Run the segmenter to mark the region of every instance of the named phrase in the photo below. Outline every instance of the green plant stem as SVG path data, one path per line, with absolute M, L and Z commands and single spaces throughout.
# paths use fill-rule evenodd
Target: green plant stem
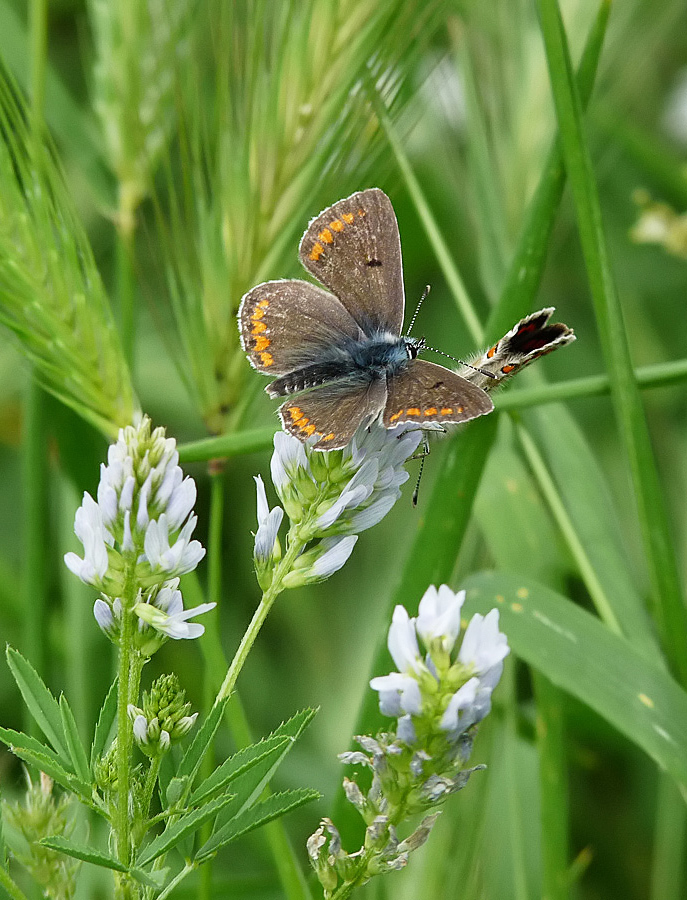
M 569 400 L 606 395 L 611 392 L 611 383 L 608 374 L 601 374 L 523 389 L 514 389 L 497 396 L 496 407 L 498 412 L 524 409 L 528 407 Z M 682 382 L 687 378 L 687 359 L 673 361 L 636 368 L 634 373 L 638 386 L 643 389 L 665 386 Z
M 567 768 L 562 699 L 562 692 L 533 667 L 531 673 L 536 700 L 537 715 L 536 732 L 539 761 L 539 776 L 541 803 L 542 857 L 542 896 L 550 900 L 565 900 L 569 896 L 568 845 L 568 789 L 566 776 Z
M 685 841 L 687 833 L 687 808 L 685 801 L 673 779 L 664 772 L 659 772 L 657 803 L 650 896 L 651 900 L 680 900 L 684 895 L 685 859 Z
M 274 602 L 283 589 L 282 579 L 291 569 L 306 543 L 299 535 L 299 530 L 295 529 L 293 537 L 284 556 L 276 568 L 272 582 L 269 588 L 265 591 L 232 661 L 215 700 L 215 704 L 230 696 L 239 674 L 263 624 Z
M 25 542 L 26 550 L 23 585 L 24 603 L 24 651 L 38 672 L 44 674 L 45 632 L 45 582 L 47 541 L 46 536 L 47 491 L 48 483 L 44 412 L 45 398 L 41 387 L 33 379 L 28 386 L 25 408 L 23 488 L 25 507 Z M 34 724 L 29 727 L 30 732 L 35 728 Z
M 620 636 L 623 631 L 611 606 L 601 583 L 572 522 L 549 470 L 535 443 L 524 426 L 517 425 L 517 436 L 532 472 L 556 522 L 574 558 L 586 587 L 599 616 L 611 631 Z
M 149 816 L 150 807 L 162 760 L 160 756 L 156 756 L 151 759 L 146 778 L 142 795 L 142 808 L 145 816 Z
M 620 432 L 629 461 L 652 588 L 652 609 L 670 665 L 683 685 L 687 685 L 687 615 L 664 496 L 659 480 L 646 419 L 632 367 L 623 317 L 613 278 L 603 229 L 599 199 L 589 152 L 583 131 L 581 105 L 573 76 L 565 31 L 556 0 L 537 0 L 565 163 L 576 207 L 580 237 L 603 351 L 611 383 L 611 393 Z
M 210 613 L 206 622 L 206 633 L 212 645 L 221 648 L 220 629 L 220 607 L 222 588 L 222 547 L 224 492 L 223 466 L 216 467 L 210 461 L 210 508 L 208 550 L 208 599 L 218 605 Z M 200 881 L 199 896 L 200 900 L 211 900 L 212 892 L 213 865 L 211 859 L 200 870 Z M 206 664 L 203 671 L 203 703 L 205 716 L 209 712 L 212 705 L 215 691 L 215 683 L 211 672 Z M 212 742 L 205 753 L 201 766 L 201 777 L 208 777 L 214 769 L 214 756 Z M 208 840 L 212 832 L 212 823 L 208 822 L 201 828 L 200 846 Z
M 123 350 L 129 369 L 133 372 L 135 341 L 136 321 L 134 295 L 134 276 L 133 272 L 135 223 L 132 210 L 128 207 L 124 189 L 120 185 L 120 203 L 117 215 L 116 242 L 117 277 L 117 291 L 119 306 Z
M 198 867 L 192 863 L 186 863 L 183 869 L 179 872 L 159 895 L 157 895 L 156 900 L 164 900 L 171 895 L 172 891 L 190 874 Z
M 471 300 L 459 271 L 455 264 L 439 226 L 406 154 L 403 146 L 376 90 L 372 88 L 369 93 L 377 116 L 381 124 L 412 199 L 458 309 L 463 318 L 472 338 L 477 345 L 481 345 L 484 340 L 484 330 L 475 311 Z
M 131 823 L 129 814 L 130 772 L 133 735 L 132 726 L 128 713 L 128 705 L 137 701 L 143 661 L 133 645 L 137 619 L 131 608 L 134 604 L 136 594 L 135 565 L 130 563 L 126 576 L 125 587 L 123 593 L 119 640 L 117 718 L 117 809 L 115 830 L 118 860 L 127 866 L 131 863 Z

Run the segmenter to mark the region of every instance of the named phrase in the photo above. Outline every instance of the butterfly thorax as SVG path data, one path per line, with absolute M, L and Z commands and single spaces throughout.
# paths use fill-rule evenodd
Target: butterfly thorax
M 363 340 L 349 340 L 318 352 L 319 359 L 317 363 L 302 366 L 272 382 L 266 389 L 271 396 L 282 396 L 315 388 L 325 384 L 335 386 L 337 382 L 349 386 L 394 376 L 404 369 L 422 347 L 422 342 L 379 330 Z

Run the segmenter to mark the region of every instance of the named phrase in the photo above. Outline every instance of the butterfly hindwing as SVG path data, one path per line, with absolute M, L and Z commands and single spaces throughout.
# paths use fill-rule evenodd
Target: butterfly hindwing
M 424 360 L 414 359 L 409 362 L 406 368 L 387 381 L 388 395 L 383 417 L 383 425 L 388 428 L 400 423 L 411 422 L 421 425 L 464 422 L 493 411 L 493 403 L 485 391 L 448 369 Z
M 301 280 L 279 280 L 261 284 L 249 291 L 242 299 L 238 315 L 242 346 L 254 368 L 268 375 L 280 375 L 290 372 L 317 357 L 322 350 L 344 339 L 359 340 L 363 335 L 355 321 L 336 297 L 321 288 Z
M 334 293 L 367 334 L 380 329 L 400 336 L 404 314 L 404 293 L 400 237 L 397 221 L 389 198 L 380 189 L 374 188 L 354 194 L 334 204 L 311 222 L 302 239 L 299 250 L 301 262 L 310 273 Z
M 314 436 L 318 439 L 313 445 L 316 450 L 340 449 L 349 443 L 358 427 L 377 418 L 384 406 L 386 398 L 386 386 L 382 378 L 348 386 L 332 384 L 319 387 L 287 401 L 278 410 L 284 429 L 304 442 Z

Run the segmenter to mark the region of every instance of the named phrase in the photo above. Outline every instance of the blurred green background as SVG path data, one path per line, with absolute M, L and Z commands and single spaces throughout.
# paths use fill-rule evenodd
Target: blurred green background
M 118 321 L 133 346 L 133 382 L 143 409 L 180 442 L 275 424 L 274 411 L 237 347 L 233 317 L 243 291 L 266 278 L 298 276 L 297 243 L 310 218 L 351 191 L 378 185 L 390 195 L 400 224 L 408 307 L 432 285 L 415 330 L 445 352 L 468 359 L 477 347 L 457 308 L 413 192 L 364 93 L 375 82 L 407 159 L 481 322 L 497 302 L 557 125 L 535 5 L 521 0 L 370 4 L 343 2 L 146 3 L 176 28 L 155 65 L 145 66 L 145 22 L 128 21 L 141 40 L 121 39 L 141 67 L 137 98 L 146 84 L 169 87 L 155 151 L 143 140 L 144 186 L 129 210 L 135 222 L 127 231 L 121 195 L 127 172 L 107 135 L 108 115 L 126 133 L 125 55 L 94 40 L 102 4 L 56 0 L 48 3 L 44 114 L 77 216 L 86 231 Z M 681 0 L 627 0 L 612 9 L 593 95 L 585 120 L 608 246 L 635 367 L 686 359 L 687 239 L 680 245 L 681 214 L 687 210 L 687 10 Z M 324 799 L 291 815 L 285 826 L 305 866 L 304 840 L 331 810 L 343 773 L 335 755 L 349 747 L 375 655 L 415 535 L 432 514 L 433 491 L 449 442 L 434 440 L 416 510 L 408 490 L 383 523 L 362 536 L 348 565 L 329 582 L 281 596 L 242 672 L 238 688 L 254 735 L 265 734 L 302 706 L 320 706 L 319 716 L 279 772 L 277 787 L 316 786 Z M 42 493 L 45 558 L 36 565 L 26 550 L 26 486 L 38 477 L 25 437 L 31 368 L 6 330 L 0 353 L 0 635 L 38 662 L 55 694 L 65 690 L 88 733 L 112 674 L 110 647 L 91 617 L 92 592 L 69 582 L 61 553 L 76 548 L 69 529 L 83 490 L 94 492 L 107 441 L 74 412 L 44 393 L 40 415 L 47 481 Z M 360 892 L 365 896 L 520 899 L 541 896 L 540 819 L 534 696 L 528 667 L 511 658 L 511 671 L 472 756 L 490 766 L 447 804 L 432 839 L 406 870 Z M 663 833 L 656 823 L 659 782 L 655 763 L 586 705 L 561 693 L 569 800 L 569 861 L 576 860 L 569 895 L 585 899 L 686 897 L 676 863 L 665 887 L 657 883 L 654 848 Z M 453 587 L 475 570 L 494 568 L 540 581 L 592 610 L 588 584 L 522 450 L 512 417 L 499 412 L 498 435 L 481 478 L 465 537 L 452 559 Z M 574 328 L 578 341 L 524 373 L 511 391 L 605 372 L 571 194 L 565 191 L 549 243 L 542 282 L 527 311 L 555 305 L 555 318 Z M 588 511 L 618 543 L 626 577 L 645 601 L 650 589 L 628 463 L 609 395 L 571 399 L 566 408 L 586 442 L 610 493 L 588 499 Z M 251 566 L 255 507 L 252 474 L 269 474 L 269 443 L 263 451 L 229 457 L 220 483 L 224 507 L 220 633 L 225 655 L 230 658 L 260 597 Z M 686 559 L 687 403 L 682 382 L 642 391 L 681 578 Z M 281 889 L 259 832 L 222 855 L 215 868 L 216 896 L 277 897 Z M 32 5 L 0 0 L 0 59 L 27 91 L 32 80 Z M 199 648 L 169 642 L 149 668 L 177 672 L 197 707 L 203 707 Z M 218 331 L 213 347 L 182 350 L 186 318 L 172 313 L 175 290 Z M 577 61 L 599 6 L 590 0 L 561 2 L 573 58 Z M 0 669 L 2 724 L 17 729 L 24 721 L 20 698 L 5 666 Z M 206 463 L 187 465 L 199 485 L 199 537 L 206 543 L 210 492 Z M 46 593 L 30 647 L 26 628 L 27 570 Z M 5 750 L 0 755 L 2 792 L 10 795 L 21 787 L 21 766 Z M 655 244 L 632 240 L 642 211 L 656 215 Z M 521 415 L 536 433 L 554 408 L 543 405 Z M 193 375 L 205 352 L 213 388 L 203 393 Z M 677 851 L 684 856 L 684 814 L 676 812 Z M 101 67 L 118 73 L 106 94 Z M 218 758 L 232 746 L 226 735 L 217 745 Z M 376 15 L 366 42 L 359 37 Z

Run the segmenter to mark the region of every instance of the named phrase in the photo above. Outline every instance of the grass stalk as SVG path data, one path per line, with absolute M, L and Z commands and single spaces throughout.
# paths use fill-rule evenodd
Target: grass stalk
M 685 869 L 685 842 L 687 835 L 687 809 L 684 798 L 671 778 L 665 773 L 659 773 L 654 841 L 650 900 L 678 900 L 683 896 Z
M 542 833 L 547 837 L 542 842 L 542 896 L 550 900 L 565 900 L 569 897 L 568 832 L 568 787 L 565 775 L 567 768 L 564 721 L 561 691 L 543 675 L 533 668 L 532 673 L 537 713 L 536 732 L 539 761 L 541 808 L 540 816 Z
M 632 367 L 624 322 L 611 268 L 603 228 L 598 192 L 582 123 L 581 103 L 573 77 L 566 35 L 556 0 L 537 0 L 564 156 L 577 213 L 579 230 L 600 337 L 611 385 L 611 393 L 622 441 L 628 456 L 652 588 L 652 610 L 670 663 L 683 685 L 687 684 L 687 616 L 663 491 L 660 485 L 646 419 Z

